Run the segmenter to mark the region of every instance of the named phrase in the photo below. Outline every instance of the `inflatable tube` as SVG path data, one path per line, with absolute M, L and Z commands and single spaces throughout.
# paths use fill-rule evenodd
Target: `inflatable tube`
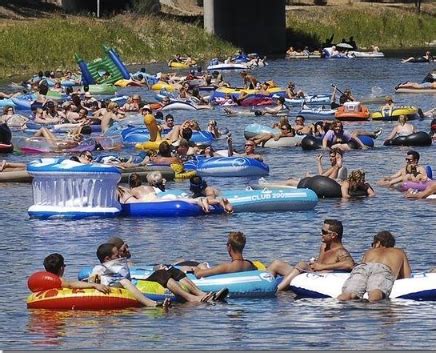
M 217 63 L 219 64 L 209 65 L 207 68 L 207 70 L 212 71 L 217 70 L 215 71 L 226 70 L 247 70 L 248 68 L 248 66 L 242 63 L 227 63 L 229 64 L 221 63 Z
M 23 153 L 40 153 L 63 152 L 67 152 L 69 153 L 74 152 L 93 151 L 95 148 L 95 141 L 93 138 L 89 138 L 82 141 L 78 144 L 70 143 L 63 143 L 51 144 L 43 137 L 19 137 L 14 139 L 17 148 Z
M 385 56 L 384 53 L 380 52 L 369 52 L 353 51 L 349 51 L 349 55 L 351 55 L 357 58 L 382 58 Z
M 372 137 L 364 135 L 360 135 L 359 137 L 358 135 L 359 140 L 365 145 L 369 147 L 374 147 L 374 139 Z M 356 148 L 360 148 L 359 146 Z
M 45 271 L 40 271 L 42 272 L 37 272 L 32 274 L 28 279 L 27 285 L 31 292 L 38 292 L 47 290 L 52 289 L 62 289 L 62 282 L 59 276 Z
M 232 205 L 234 213 L 247 212 L 264 212 L 297 211 L 312 210 L 316 205 L 318 201 L 318 198 L 312 190 L 295 188 L 297 189 L 275 190 L 270 190 L 266 189 L 262 190 L 231 190 L 222 192 L 222 196 L 227 198 Z
M 168 83 L 161 81 L 159 81 L 151 86 L 152 91 L 153 90 L 157 90 L 159 91 L 163 89 L 164 89 L 171 92 L 175 90 L 174 86 Z
M 16 106 L 13 100 L 14 99 L 7 98 L 3 98 L 5 99 L 0 99 L 0 108 L 2 109 L 7 106 L 11 106 L 11 107 L 15 108 Z
M 296 114 L 302 116 L 307 120 L 316 120 L 314 121 L 329 119 L 334 119 L 335 117 L 336 110 L 332 109 L 321 109 L 309 108 L 305 108 L 301 110 Z
M 214 93 L 212 94 L 210 99 L 212 100 L 218 97 L 224 97 L 227 95 L 231 95 L 236 98 L 239 98 L 241 93 L 244 92 L 248 94 L 249 96 L 259 94 L 260 90 L 250 89 L 237 88 L 227 87 L 221 87 L 217 89 L 216 89 Z M 275 94 L 275 95 L 279 96 L 283 96 L 286 94 L 286 90 L 283 88 L 277 87 L 273 87 L 266 90 L 271 94 L 271 96 Z
M 391 111 L 389 110 L 378 111 L 370 114 L 371 119 L 374 120 L 393 121 L 398 120 L 399 116 L 403 115 L 407 116 L 409 120 L 413 120 L 416 119 L 418 110 L 416 107 L 410 106 L 403 106 L 401 107 L 397 107 Z
M 12 137 L 12 133 L 8 125 L 4 123 L 2 124 L 0 124 L 0 144 L 4 145 L 3 146 L 3 150 L 4 149 L 8 150 L 6 149 L 10 148 L 11 141 Z
M 436 88 L 418 88 L 410 87 L 404 88 L 402 87 L 395 90 L 395 93 L 411 93 L 415 94 L 419 93 L 430 94 L 436 94 Z
M 256 176 L 264 176 L 269 174 L 269 166 L 260 161 L 246 157 L 217 157 L 207 158 L 201 157 L 194 161 L 189 161 L 184 164 L 186 170 L 196 170 L 198 175 L 205 177 L 209 176 L 220 177 L 233 177 Z
M 297 187 L 300 188 L 304 186 L 309 189 L 313 190 L 319 198 L 337 198 L 342 196 L 341 190 L 341 186 L 334 180 L 328 177 L 317 175 L 309 179 L 305 178 L 300 181 Z
M 268 140 L 265 144 L 264 147 L 276 148 L 281 147 L 290 147 L 299 146 L 302 142 L 305 136 L 306 135 L 297 135 L 293 137 L 283 137 L 276 141 L 273 139 Z M 251 138 L 259 134 L 264 133 L 270 133 L 276 135 L 280 133 L 280 130 L 276 128 L 272 128 L 261 124 L 254 123 L 246 126 L 244 130 L 244 137 L 247 139 Z
M 359 102 L 347 102 L 342 106 L 338 107 L 337 112 L 336 110 L 335 116 L 337 120 L 346 121 L 366 121 L 369 119 L 370 115 L 368 108 Z
M 12 153 L 14 151 L 14 147 L 13 144 L 4 144 L 0 143 L 0 153 Z
M 144 117 L 144 123 L 149 131 L 150 137 L 149 141 L 147 141 L 143 143 L 139 143 L 135 145 L 136 150 L 137 149 L 144 150 L 158 150 L 160 145 L 164 140 L 161 137 L 157 123 L 155 117 L 151 114 L 146 114 Z
M 411 189 L 419 191 L 424 191 L 427 187 L 433 183 L 433 181 L 421 182 L 417 182 L 407 181 L 409 182 L 404 182 L 400 185 L 399 189 L 403 192 L 408 190 Z
M 135 203 L 121 204 L 121 214 L 125 216 L 136 217 L 187 217 L 198 216 L 208 214 L 217 214 L 225 212 L 222 207 L 211 207 L 209 213 L 205 213 L 201 207 L 193 199 L 189 200 L 183 199 L 178 199 L 176 200 L 163 200 L 148 202 Z
M 315 136 L 310 135 L 306 135 L 301 141 L 301 146 L 303 150 L 315 150 L 321 148 L 322 144 L 322 139 L 314 137 Z
M 94 95 L 112 95 L 116 94 L 116 87 L 112 85 L 108 84 L 99 84 L 97 85 L 89 85 L 89 92 Z
M 335 298 L 341 294 L 343 285 L 350 273 L 338 273 L 332 272 L 328 273 L 316 272 L 314 273 L 304 273 L 299 275 L 293 279 L 290 289 L 300 297 L 319 298 Z M 436 273 L 415 273 L 412 278 L 400 279 L 396 280 L 389 298 L 392 299 L 404 299 L 422 301 L 436 301 Z M 367 299 L 367 294 L 363 297 Z
M 407 136 L 399 136 L 395 138 L 390 140 L 386 140 L 384 143 L 385 146 L 392 146 L 390 145 L 399 146 L 430 146 L 432 143 L 432 139 L 428 133 L 424 132 L 421 131 Z
M 327 94 L 321 94 L 317 95 L 307 95 L 303 97 L 295 98 L 285 98 L 286 105 L 297 106 L 301 107 L 302 104 L 309 105 L 322 105 L 326 104 L 329 105 L 330 103 L 331 95 Z M 273 95 L 273 98 L 279 98 L 279 96 L 277 95 Z
M 198 64 L 194 61 L 190 64 L 188 64 L 184 62 L 170 61 L 168 64 L 168 66 L 172 68 L 183 69 L 187 69 L 189 68 L 197 65 Z
M 264 96 L 259 96 L 255 95 L 257 96 L 250 96 L 244 99 L 240 104 L 240 106 L 244 107 L 261 106 L 266 106 L 275 104 L 274 100 L 272 98 Z
M 65 288 L 61 289 L 51 289 L 44 291 L 31 294 L 27 299 L 27 309 L 69 310 L 110 310 L 123 309 L 142 306 L 142 304 L 135 299 L 127 290 L 119 288 L 111 288 L 111 294 L 105 294 L 94 289 L 74 289 Z
M 188 272 L 187 277 L 195 283 L 202 291 L 209 292 L 211 291 L 216 292 L 223 288 L 229 288 L 229 298 L 254 297 L 271 297 L 276 295 L 277 287 L 277 281 L 272 274 L 263 270 L 254 270 L 252 271 L 247 271 L 223 274 L 215 275 L 198 279 L 192 274 Z M 155 282 L 150 282 L 146 280 L 154 271 L 154 266 L 150 265 L 136 266 L 130 268 L 131 277 L 140 291 L 144 293 L 147 297 L 153 300 L 162 300 L 166 298 L 176 299 L 172 293 Z M 79 272 L 78 279 L 83 280 L 87 279 L 92 269 L 90 268 L 84 268 Z
M 120 212 L 120 206 L 115 197 L 117 185 L 120 179 L 120 173 L 118 169 L 112 166 L 99 164 L 84 164 L 67 159 L 57 158 L 44 158 L 30 162 L 27 166 L 27 170 L 34 178 L 32 183 L 34 204 L 28 210 L 29 216 L 43 219 L 58 218 L 65 218 L 78 219 L 86 217 L 116 217 Z
M 147 128 L 127 128 L 122 130 L 121 134 L 123 138 L 123 143 L 129 145 L 141 143 L 150 139 L 150 135 Z M 215 139 L 210 131 L 206 131 L 200 130 L 202 131 L 193 131 L 190 141 L 198 145 L 211 145 Z M 163 132 L 164 134 L 169 132 L 169 130 L 164 130 Z
M 32 180 L 32 178 L 28 172 L 24 170 L 23 171 L 19 170 L 21 171 L 4 171 L 0 172 L 0 183 L 3 182 L 15 182 L 30 183 Z
M 188 110 L 192 111 L 197 110 L 199 109 L 191 103 L 190 102 L 180 101 L 172 101 L 167 105 L 163 106 L 160 110 L 162 111 L 181 110 Z
M 280 133 L 280 130 L 277 128 L 272 128 L 268 126 L 259 124 L 258 123 L 254 123 L 246 126 L 244 130 L 244 135 L 245 139 L 248 139 L 262 133 L 271 133 L 275 135 Z
M 291 147 L 300 146 L 301 143 L 303 139 L 306 135 L 296 135 L 293 137 L 282 137 L 278 140 L 276 141 L 273 139 L 268 140 L 264 145 L 264 147 L 274 148 L 285 147 Z

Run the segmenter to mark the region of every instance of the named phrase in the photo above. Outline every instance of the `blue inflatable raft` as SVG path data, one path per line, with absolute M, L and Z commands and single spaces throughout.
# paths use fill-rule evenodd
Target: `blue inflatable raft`
M 186 171 L 192 170 L 196 170 L 198 175 L 202 176 L 227 177 L 263 176 L 268 175 L 269 173 L 269 166 L 266 164 L 258 160 L 246 157 L 213 157 L 209 158 L 201 157 L 197 159 L 185 162 L 184 165 Z

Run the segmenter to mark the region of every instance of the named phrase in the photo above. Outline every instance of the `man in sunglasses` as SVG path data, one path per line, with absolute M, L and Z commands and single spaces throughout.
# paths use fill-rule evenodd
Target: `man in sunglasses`
M 420 158 L 420 154 L 413 150 L 408 150 L 406 156 L 406 165 L 402 168 L 396 173 L 390 176 L 381 178 L 377 183 L 378 185 L 392 187 L 398 184 L 408 181 L 414 181 L 423 182 L 428 179 L 426 169 L 418 164 Z
M 349 278 L 345 282 L 342 289 L 342 294 L 338 296 L 338 300 L 346 301 L 356 299 L 362 299 L 364 294 L 367 292 L 369 301 L 374 302 L 388 298 L 396 279 L 411 278 L 411 270 L 406 253 L 402 249 L 394 248 L 395 244 L 395 238 L 389 231 L 381 231 L 375 235 L 370 250 L 366 251 L 362 259 L 362 263 L 354 267 Z
M 334 219 L 326 219 L 321 230 L 321 247 L 318 257 L 307 262 L 303 260 L 293 267 L 286 262 L 279 260 L 274 260 L 266 269 L 274 275 L 280 275 L 284 278 L 278 286 L 278 290 L 287 290 L 293 279 L 298 275 L 304 272 L 333 271 L 351 271 L 355 264 L 353 258 L 347 250 L 342 244 L 343 226 L 341 221 Z

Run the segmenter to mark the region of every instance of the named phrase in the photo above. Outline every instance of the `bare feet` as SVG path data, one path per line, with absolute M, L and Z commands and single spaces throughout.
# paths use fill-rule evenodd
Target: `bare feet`
M 7 161 L 5 160 L 3 160 L 0 166 L 0 172 L 3 171 L 7 163 Z

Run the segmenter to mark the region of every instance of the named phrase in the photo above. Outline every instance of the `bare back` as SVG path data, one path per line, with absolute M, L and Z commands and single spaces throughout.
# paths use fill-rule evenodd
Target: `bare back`
M 408 260 L 407 256 L 402 249 L 394 248 L 390 248 L 378 247 L 380 248 L 369 249 L 364 255 L 362 261 L 364 263 L 380 263 L 388 266 L 391 270 L 393 274 L 396 279 L 407 278 L 411 277 L 411 269 Z

